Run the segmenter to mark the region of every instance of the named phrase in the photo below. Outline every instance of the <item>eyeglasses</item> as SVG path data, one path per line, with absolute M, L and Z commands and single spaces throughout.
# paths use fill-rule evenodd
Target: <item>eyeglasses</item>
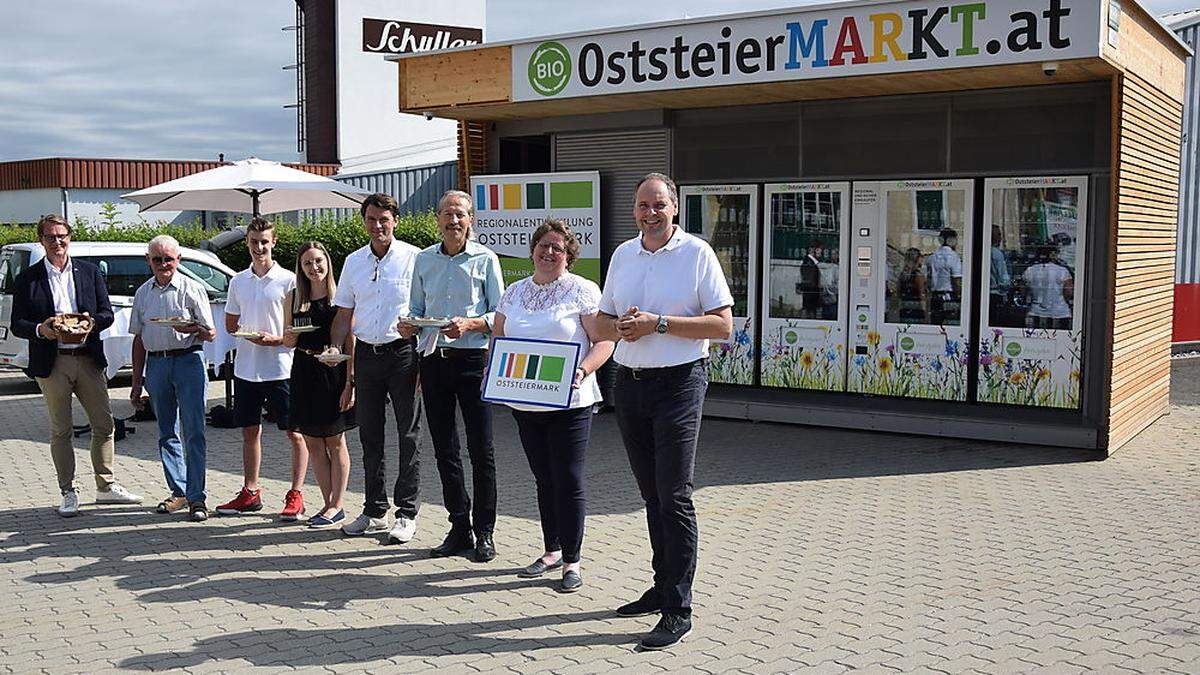
M 151 261 L 155 264 L 169 264 L 174 262 L 178 260 L 178 257 L 162 256 L 152 256 Z
M 70 238 L 70 234 L 42 234 L 42 239 L 46 241 L 68 241 Z
M 538 243 L 535 248 L 540 251 L 545 252 L 550 252 L 556 254 L 566 254 L 566 249 L 562 246 L 551 243 Z

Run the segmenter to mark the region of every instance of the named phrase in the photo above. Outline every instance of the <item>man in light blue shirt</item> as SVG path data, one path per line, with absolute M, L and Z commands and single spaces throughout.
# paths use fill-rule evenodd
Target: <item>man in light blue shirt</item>
M 410 317 L 448 319 L 444 328 L 424 328 L 418 348 L 423 354 L 421 366 L 422 395 L 452 530 L 441 545 L 431 550 L 432 557 L 448 557 L 474 548 L 476 562 L 490 562 L 496 555 L 492 536 L 496 518 L 496 480 L 490 404 L 481 400 L 481 387 L 487 363 L 487 349 L 494 313 L 503 291 L 502 273 L 496 253 L 470 239 L 474 210 L 470 196 L 454 189 L 445 193 L 440 201 L 437 215 L 442 241 L 419 252 L 415 260 L 410 295 Z M 456 403 L 462 412 L 473 476 L 474 504 L 466 491 L 455 414 Z M 401 318 L 400 331 L 410 337 L 416 329 Z

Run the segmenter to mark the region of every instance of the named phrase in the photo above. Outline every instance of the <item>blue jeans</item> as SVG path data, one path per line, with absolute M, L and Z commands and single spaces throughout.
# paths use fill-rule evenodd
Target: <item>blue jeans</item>
M 159 435 L 158 445 L 167 485 L 173 496 L 185 496 L 191 502 L 205 501 L 206 452 L 205 413 L 207 380 L 201 351 L 182 355 L 162 357 L 148 356 L 146 364 L 146 384 L 158 423 Z M 182 430 L 182 445 L 179 439 Z

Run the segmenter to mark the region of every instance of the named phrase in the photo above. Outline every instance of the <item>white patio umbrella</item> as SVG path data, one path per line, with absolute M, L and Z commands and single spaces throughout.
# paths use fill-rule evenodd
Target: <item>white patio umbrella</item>
M 176 211 L 196 210 L 242 212 L 258 215 L 317 208 L 358 208 L 370 191 L 318 175 L 288 167 L 276 162 L 251 157 L 234 163 L 194 174 L 122 195 L 126 199 L 138 203 L 141 211 L 166 210 Z

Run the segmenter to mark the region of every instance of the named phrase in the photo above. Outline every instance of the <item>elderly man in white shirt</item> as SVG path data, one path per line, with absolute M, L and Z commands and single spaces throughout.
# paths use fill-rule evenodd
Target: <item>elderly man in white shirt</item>
M 258 482 L 262 451 L 261 438 L 261 422 L 264 403 L 279 429 L 285 432 L 292 450 L 291 487 L 285 496 L 280 520 L 295 521 L 304 511 L 301 489 L 307 472 L 308 454 L 302 435 L 289 429 L 289 381 L 293 352 L 283 344 L 283 302 L 296 287 L 295 274 L 276 263 L 272 255 L 276 240 L 273 222 L 255 217 L 247 229 L 246 242 L 251 254 L 251 267 L 234 276 L 229 285 L 225 313 L 226 331 L 240 337 L 235 363 L 234 415 L 237 424 L 242 427 L 244 485 L 234 499 L 217 507 L 217 514 L 230 515 L 260 511 L 262 506 Z
M 618 340 L 614 358 L 619 365 L 614 398 L 617 419 L 632 469 L 646 507 L 655 584 L 638 599 L 617 609 L 620 617 L 662 613 L 659 623 L 638 645 L 644 650 L 664 649 L 678 642 L 691 628 L 691 591 L 697 563 L 698 538 L 696 517 L 692 499 L 694 465 L 703 404 L 707 386 L 706 358 L 710 339 L 728 339 L 732 331 L 732 295 L 720 264 L 710 245 L 672 223 L 678 209 L 677 187 L 668 176 L 651 172 L 637 186 L 633 216 L 642 235 L 621 244 L 611 258 L 599 307 L 602 336 Z
M 205 487 L 206 454 L 205 413 L 207 379 L 202 344 L 217 337 L 207 293 L 200 283 L 176 271 L 180 260 L 179 242 L 169 235 L 158 235 L 149 242 L 147 256 L 153 276 L 135 291 L 128 331 L 134 335 L 132 358 L 133 375 L 130 399 L 135 407 L 141 407 L 142 386 L 145 381 L 158 424 L 158 447 L 170 495 L 157 505 L 156 512 L 167 515 L 188 506 L 192 521 L 205 521 L 208 516 Z
M 398 318 L 407 314 L 414 261 L 420 248 L 393 238 L 399 206 L 388 194 L 372 194 L 364 200 L 360 212 L 370 243 L 348 255 L 344 263 L 333 304 L 339 308 L 331 331 L 331 344 L 344 350 L 351 330 L 357 342 L 354 353 L 356 412 L 363 452 L 365 498 L 362 515 L 341 529 L 349 537 L 388 531 L 388 542 L 405 544 L 415 536 L 417 515 L 420 504 L 419 455 L 420 404 L 415 392 L 419 370 L 414 338 L 402 336 L 397 327 Z M 390 398 L 399 434 L 398 476 L 394 485 L 395 521 L 389 532 L 387 517 L 391 504 L 385 488 L 385 432 L 386 405 Z

